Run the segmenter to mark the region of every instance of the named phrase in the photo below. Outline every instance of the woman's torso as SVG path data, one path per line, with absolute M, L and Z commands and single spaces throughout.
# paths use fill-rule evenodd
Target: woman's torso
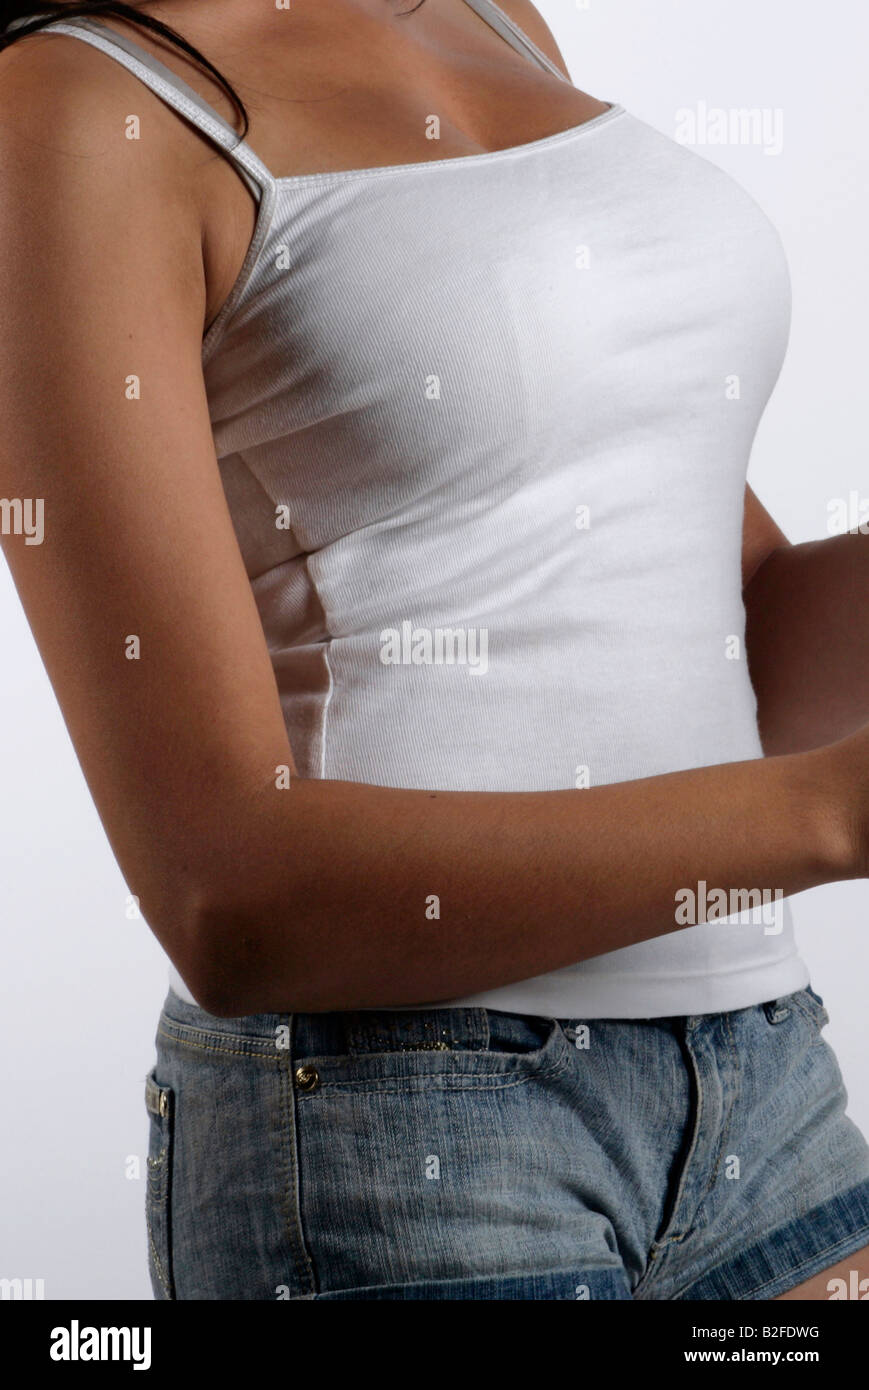
M 329 163 L 307 146 L 299 174 L 278 152 L 273 122 L 235 153 L 253 192 L 222 164 L 240 199 L 254 210 L 253 243 L 203 340 L 203 366 L 222 479 L 268 642 L 294 756 L 302 774 L 398 786 L 517 791 L 583 787 L 762 755 L 745 655 L 740 566 L 744 480 L 754 434 L 782 364 L 789 328 L 789 277 L 778 235 L 752 198 L 721 171 L 623 109 L 576 93 L 519 39 L 498 58 L 500 35 L 476 36 L 466 101 L 490 71 L 489 98 L 461 128 L 487 134 L 484 151 L 460 149 L 458 77 L 440 143 L 375 142 L 333 146 Z M 786 906 L 747 925 L 707 923 L 520 984 L 455 1001 L 520 1012 L 576 1017 L 692 1014 L 744 1007 L 806 986 Z M 533 121 L 497 121 L 525 81 L 539 93 Z M 147 64 L 137 73 L 178 110 L 173 80 Z M 407 90 L 408 126 L 437 114 L 427 88 L 417 105 Z M 187 102 L 183 114 L 214 137 L 216 126 Z M 222 55 L 202 37 L 201 46 L 220 67 Z

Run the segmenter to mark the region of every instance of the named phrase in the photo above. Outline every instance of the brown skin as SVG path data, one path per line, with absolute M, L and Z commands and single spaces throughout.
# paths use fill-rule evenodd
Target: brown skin
M 856 533 L 771 550 L 745 591 L 747 619 L 746 637 L 750 671 L 758 699 L 758 718 L 765 753 L 801 752 L 855 732 L 865 720 L 869 695 L 869 633 L 865 617 L 869 609 L 869 534 Z
M 461 0 L 429 0 L 410 16 L 411 0 L 339 0 L 323 5 L 317 0 L 296 0 L 290 12 L 237 0 L 221 5 L 197 6 L 186 0 L 147 5 L 147 12 L 178 29 L 228 77 L 245 102 L 251 122 L 247 140 L 275 176 L 452 158 L 527 142 L 580 123 L 604 111 L 608 104 L 554 79 L 509 47 Z M 236 279 L 252 235 L 256 208 L 252 195 L 213 147 L 192 129 L 186 134 L 197 170 L 197 203 L 202 224 L 206 274 L 206 325 L 212 321 Z M 107 21 L 158 56 L 235 125 L 233 107 L 219 87 L 170 47 L 121 21 Z M 569 76 L 551 34 L 532 5 L 515 3 L 503 7 Z M 152 115 L 167 127 L 178 119 L 151 96 Z M 434 112 L 441 120 L 440 141 L 426 139 L 426 118 Z
M 7 423 L 0 445 L 0 496 L 45 498 L 48 534 L 40 548 L 2 537 L 14 579 L 118 863 L 153 930 L 204 1006 L 220 1014 L 432 1002 L 514 981 L 674 930 L 674 892 L 701 879 L 724 888 L 776 886 L 786 892 L 869 873 L 869 692 L 865 631 L 829 630 L 829 620 L 846 602 L 867 609 L 869 575 L 865 537 L 793 548 L 748 490 L 744 566 L 750 625 L 749 653 L 770 757 L 574 793 L 433 793 L 296 779 L 290 793 L 274 789 L 275 765 L 294 767 L 265 641 L 220 484 L 201 373 L 200 338 L 229 292 L 247 249 L 255 213 L 252 197 L 226 160 L 124 69 L 81 42 L 42 35 L 0 56 L 0 281 L 9 289 L 8 328 L 0 345 L 0 397 Z M 290 12 L 229 0 L 204 7 L 177 0 L 147 8 L 176 26 L 231 78 L 251 111 L 250 144 L 277 175 L 458 157 L 535 140 L 593 117 L 607 105 L 556 80 L 514 52 L 459 0 L 440 0 L 403 19 L 387 0 L 297 0 Z M 231 107 L 210 79 L 137 31 L 135 36 L 231 119 Z M 524 0 L 503 6 L 565 70 L 546 26 Z M 824 668 L 807 685 L 798 652 L 822 653 Z M 437 933 L 423 915 L 430 892 L 443 900 Z M 131 111 L 143 122 L 140 142 L 122 138 Z M 424 139 L 425 118 L 441 116 L 441 142 Z M 140 376 L 141 400 L 125 400 L 124 378 Z M 141 660 L 124 659 L 128 634 L 141 637 Z

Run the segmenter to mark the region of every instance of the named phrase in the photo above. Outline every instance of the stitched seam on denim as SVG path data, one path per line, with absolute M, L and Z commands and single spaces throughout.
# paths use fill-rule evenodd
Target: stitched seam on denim
M 181 1046 L 218 1054 L 243 1057 L 270 1062 L 281 1062 L 280 1051 L 276 1047 L 272 1053 L 218 1047 L 211 1043 L 198 1042 L 188 1037 L 181 1037 L 160 1027 L 157 1034 Z M 459 1081 L 466 1075 L 476 1081 L 491 1078 L 495 1079 L 508 1075 L 503 1072 L 479 1073 L 451 1073 L 434 1072 L 429 1076 L 408 1079 L 430 1080 L 441 1078 Z M 531 1080 L 555 1071 L 563 1070 L 567 1065 L 568 1057 L 564 1059 L 518 1080 Z M 333 1082 L 323 1081 L 321 1087 L 353 1087 L 372 1084 L 369 1082 Z M 507 1079 L 504 1084 L 518 1084 Z M 264 1041 L 263 1046 L 272 1046 Z M 203 1034 L 207 1038 L 213 1035 Z M 461 1089 L 476 1089 L 471 1087 Z
M 152 1215 L 155 1207 L 165 1205 L 166 1195 L 165 1189 L 162 1198 L 156 1198 L 153 1194 L 150 1176 L 156 1169 L 161 1168 L 167 1157 L 168 1149 L 164 1147 L 156 1160 L 147 1159 L 149 1175 L 146 1202 L 146 1222 L 148 1241 L 156 1273 L 168 1299 L 171 1299 L 171 1292 L 162 1261 L 158 1253 L 154 1239 Z
M 809 1005 L 796 995 L 789 996 L 793 1005 L 807 1020 L 815 1026 L 819 1033 L 829 1023 L 829 1016 L 824 1006 L 818 1006 L 818 1014 L 814 1013 Z
M 339 1091 L 369 1090 L 378 1094 L 407 1094 L 417 1090 L 431 1089 L 480 1090 L 503 1089 L 558 1074 L 567 1068 L 569 1061 L 569 1054 L 562 1059 L 524 1076 L 514 1078 L 502 1073 L 434 1073 L 408 1076 L 405 1081 L 421 1083 L 417 1086 L 380 1086 L 376 1077 L 358 1081 L 321 1081 L 315 1090 L 307 1095 L 302 1095 L 300 1099 L 316 1100 L 318 1092 L 328 1089 Z M 466 1075 L 473 1084 L 432 1087 L 431 1083 L 439 1081 L 461 1082 Z M 476 1083 L 490 1079 L 496 1083 L 500 1080 L 501 1085 L 481 1085 Z M 397 1082 L 400 1078 L 390 1077 L 384 1079 L 390 1082 Z
M 796 992 L 788 997 L 791 1005 L 796 1008 L 805 1016 L 811 1018 L 812 1016 L 810 1008 L 800 996 L 800 992 Z
M 482 1072 L 474 1071 L 435 1071 L 429 1074 L 423 1073 L 409 1073 L 407 1077 L 390 1074 L 381 1078 L 371 1077 L 366 1080 L 399 1080 L 425 1077 L 462 1080 L 465 1076 L 474 1081 L 481 1080 L 496 1079 L 502 1077 L 508 1080 L 513 1080 L 513 1071 L 502 1070 Z M 368 1053 L 350 1054 L 354 1060 L 367 1060 L 375 1056 L 404 1057 L 417 1056 L 424 1052 L 431 1056 L 435 1051 L 442 1055 L 442 1049 L 421 1048 L 403 1049 L 397 1053 Z M 316 1067 L 332 1060 L 313 1055 L 304 1057 L 304 1061 Z M 341 1080 L 322 1081 L 322 1085 L 352 1085 L 361 1084 L 367 1079 L 363 1078 L 359 1081 L 349 1080 L 345 1082 Z M 540 1075 L 556 1067 L 565 1066 L 565 1062 L 560 1061 L 548 1064 L 530 1075 Z M 486 1055 L 481 1053 L 473 1055 Z
M 440 1080 L 461 1083 L 466 1077 L 472 1084 L 466 1086 L 459 1084 L 448 1088 L 466 1090 L 496 1088 L 488 1085 L 482 1086 L 475 1083 L 503 1080 L 503 1086 L 514 1085 L 558 1073 L 569 1066 L 571 1059 L 571 1049 L 556 1019 L 556 1025 L 542 1051 L 546 1051 L 552 1042 L 560 1043 L 563 1050 L 562 1056 L 531 1071 L 525 1076 L 515 1077 L 512 1072 L 503 1070 L 487 1072 L 437 1071 L 429 1073 L 411 1073 L 407 1075 L 363 1078 L 357 1081 L 349 1080 L 320 1080 L 317 1091 L 328 1088 L 363 1088 L 374 1089 L 382 1093 L 389 1093 L 379 1084 L 381 1080 L 387 1082 L 416 1082 L 428 1084 Z M 332 1058 L 322 1058 L 316 1054 L 304 1055 L 304 1060 L 314 1065 L 328 1063 Z M 409 1055 L 406 1050 L 381 1054 L 390 1058 Z M 473 1056 L 486 1056 L 491 1054 L 474 1051 Z M 358 1054 L 362 1057 L 378 1054 Z M 406 1091 L 408 1086 L 404 1085 L 400 1089 Z M 411 1086 L 409 1090 L 422 1089 L 418 1088 Z
M 309 1254 L 306 1249 L 300 1227 L 300 1216 L 297 1157 L 296 1152 L 295 1089 L 292 1082 L 290 1053 L 286 1049 L 280 1057 L 279 1082 L 281 1094 L 281 1106 L 283 1143 L 282 1148 L 285 1178 L 285 1226 L 290 1243 L 296 1268 L 296 1275 L 302 1288 L 309 1294 L 317 1290 Z M 292 1017 L 288 1014 L 286 1023 L 291 1035 L 292 1027 Z
M 158 1255 L 154 1241 L 150 1215 L 147 1220 L 149 1247 L 151 1252 L 154 1265 L 159 1280 L 168 1298 L 172 1298 L 166 1276 L 163 1270 L 162 1264 Z
M 210 1043 L 197 1042 L 190 1038 L 177 1036 L 161 1028 L 157 1034 L 181 1046 L 216 1054 L 242 1057 L 270 1062 L 281 1061 L 280 1049 L 275 1048 L 273 1052 L 262 1052 L 222 1048 Z M 507 1075 L 502 1072 L 483 1073 L 467 1072 L 444 1073 L 436 1072 L 431 1074 L 432 1079 L 440 1077 L 459 1079 L 466 1075 L 476 1080 L 501 1077 Z M 371 1084 L 366 1082 L 322 1082 L 320 1086 L 353 1086 Z M 546 1068 L 546 1072 L 566 1066 L 566 1059 L 560 1063 L 553 1064 L 552 1068 Z M 523 1080 L 546 1074 L 542 1070 Z M 315 1062 L 321 1059 L 313 1055 L 311 1060 Z M 403 1053 L 387 1055 L 408 1055 Z
M 711 1176 L 697 1204 L 692 1222 L 680 1238 L 687 1237 L 696 1226 L 696 1221 L 703 1203 L 716 1183 L 732 1125 L 738 1097 L 734 1092 L 722 1125 L 720 1141 Z M 739 1056 L 733 1035 L 729 1013 L 724 1014 L 724 1024 L 728 1034 L 731 1051 L 736 1061 L 736 1071 L 740 1071 Z
M 229 1042 L 237 1042 L 253 1047 L 259 1046 L 266 1047 L 274 1046 L 272 1035 L 264 1036 L 252 1034 L 238 1034 L 201 1028 L 189 1025 L 164 1015 L 157 1026 L 167 1035 L 189 1036 L 212 1041 L 221 1046 Z
M 863 1237 L 869 1234 L 869 1224 L 865 1224 L 836 1242 L 815 1252 L 799 1264 L 778 1273 L 763 1284 L 755 1286 L 740 1296 L 740 1301 L 773 1286 L 781 1279 L 798 1273 L 819 1258 L 825 1258 L 846 1246 L 856 1237 Z M 687 1290 L 702 1282 L 717 1270 L 725 1267 L 733 1261 L 725 1260 L 678 1289 L 671 1295 L 671 1299 L 677 1299 Z M 788 1285 L 784 1292 L 797 1285 Z M 856 1254 L 862 1246 L 850 1252 Z M 816 1273 L 825 1273 L 823 1268 Z M 768 1239 L 772 1238 L 773 1232 Z
M 666 1248 L 682 1239 L 682 1236 L 669 1236 L 667 1233 L 675 1222 L 685 1193 L 690 1169 L 700 1142 L 701 1129 L 706 1109 L 699 1065 L 690 1046 L 686 1036 L 685 1043 L 696 1084 L 697 1098 L 697 1111 L 690 1146 L 684 1161 L 672 1209 L 670 1220 L 662 1235 L 657 1241 L 653 1241 L 653 1247 Z M 660 1265 L 651 1265 L 647 1256 L 647 1267 L 640 1281 L 636 1287 L 635 1292 L 648 1280 L 654 1277 L 658 1271 Z
M 792 1268 L 777 1276 L 777 1278 L 782 1278 L 785 1274 L 789 1277 L 803 1269 L 821 1256 L 825 1258 L 846 1246 L 856 1237 L 864 1238 L 869 1232 L 869 1222 L 853 1232 L 849 1232 L 847 1236 L 817 1252 L 797 1266 Z M 749 1293 L 755 1293 L 759 1292 L 775 1283 L 777 1279 L 770 1279 L 764 1284 L 753 1288 Z M 850 1253 L 857 1254 L 861 1246 Z M 823 1269 L 817 1273 L 825 1273 Z
M 280 1050 L 275 1046 L 271 1052 L 260 1052 L 252 1050 L 236 1050 L 218 1047 L 214 1045 L 195 1041 L 190 1038 L 180 1037 L 161 1028 L 157 1034 L 181 1046 L 218 1054 L 242 1057 L 270 1062 L 280 1061 Z M 264 1046 L 273 1046 L 265 1042 Z
M 632 1298 L 639 1298 L 651 1284 L 660 1282 L 664 1269 L 672 1261 L 668 1258 L 683 1236 L 669 1236 L 668 1232 L 676 1221 L 688 1181 L 689 1172 L 699 1144 L 702 1124 L 706 1109 L 699 1064 L 689 1043 L 686 1031 L 683 1045 L 688 1054 L 691 1072 L 696 1083 L 697 1109 L 689 1148 L 684 1160 L 669 1220 L 661 1236 L 653 1241 L 647 1253 L 646 1266 L 639 1280 L 632 1290 Z M 653 1250 L 656 1256 L 652 1260 Z
M 341 1286 L 320 1291 L 322 1297 L 327 1298 L 335 1293 L 360 1295 L 363 1300 L 375 1290 L 425 1286 L 435 1288 L 450 1284 L 473 1285 L 484 1283 L 492 1283 L 500 1285 L 542 1280 L 563 1279 L 573 1281 L 612 1275 L 615 1282 L 621 1282 L 619 1276 L 625 1273 L 622 1265 L 606 1265 L 600 1266 L 582 1265 L 538 1271 L 518 1271 L 514 1273 L 480 1273 L 463 1277 L 459 1276 L 439 1278 L 412 1279 L 383 1284 Z

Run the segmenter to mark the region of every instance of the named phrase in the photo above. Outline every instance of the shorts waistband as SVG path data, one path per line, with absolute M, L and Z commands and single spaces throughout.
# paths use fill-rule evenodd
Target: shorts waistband
M 292 1028 L 292 1050 L 295 1055 L 378 1053 L 384 1051 L 486 1051 L 494 1038 L 520 1045 L 533 1046 L 539 1034 L 540 1019 L 533 1016 L 490 1010 L 484 1007 L 453 1007 L 392 1010 L 362 1010 L 316 1013 L 264 1013 L 235 1018 L 216 1017 L 181 998 L 170 989 L 163 1006 L 164 1019 L 188 1031 L 273 1044 L 276 1036 L 290 1024 Z
M 183 999 L 170 988 L 163 1006 L 164 1017 L 184 1029 L 226 1037 L 241 1038 L 273 1045 L 276 1036 L 291 1024 L 293 1053 L 300 1055 L 436 1050 L 486 1051 L 495 1039 L 517 1045 L 532 1044 L 540 1028 L 541 1016 L 494 1011 L 483 1007 L 438 1007 L 392 1010 L 362 1010 L 316 1013 L 263 1013 L 234 1018 L 218 1017 Z M 599 1026 L 621 1023 L 630 1026 L 649 1024 L 691 1034 L 713 1026 L 720 1014 L 638 1020 L 596 1019 L 590 1022 Z M 822 999 L 810 988 L 793 995 L 765 1002 L 745 1011 L 762 1010 L 771 1023 L 785 1019 L 795 1001 L 805 1000 L 813 1011 L 823 1012 Z M 556 1020 L 570 1032 L 579 1019 L 575 1017 Z

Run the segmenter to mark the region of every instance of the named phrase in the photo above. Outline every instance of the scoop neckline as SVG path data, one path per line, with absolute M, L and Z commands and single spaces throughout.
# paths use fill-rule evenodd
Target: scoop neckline
M 604 111 L 574 126 L 534 140 L 497 150 L 433 160 L 344 170 L 320 171 L 304 174 L 280 176 L 269 175 L 277 188 L 315 182 L 361 179 L 456 166 L 473 166 L 519 155 L 564 142 L 598 128 L 617 117 L 629 114 L 623 104 L 612 100 Z

